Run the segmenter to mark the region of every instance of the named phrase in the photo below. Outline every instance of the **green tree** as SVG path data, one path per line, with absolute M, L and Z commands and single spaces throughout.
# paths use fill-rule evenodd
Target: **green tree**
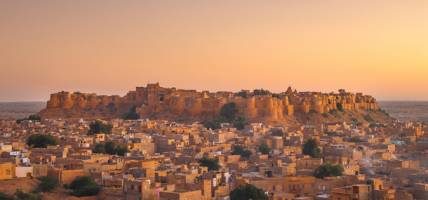
M 57 145 L 58 143 L 58 142 L 54 137 L 50 135 L 38 134 L 32 134 L 27 140 L 27 145 L 34 148 L 45 148 L 49 145 Z
M 220 168 L 219 162 L 218 159 L 212 158 L 203 157 L 203 158 L 199 160 L 200 165 L 203 166 L 208 167 L 208 170 L 211 171 L 219 170 Z
M 8 195 L 2 192 L 0 192 L 0 200 L 14 200 L 13 196 Z
M 93 153 L 104 153 L 102 154 L 106 153 L 105 148 L 105 144 L 103 143 L 98 143 L 100 144 L 96 144 L 94 148 L 92 149 Z
M 40 200 L 42 199 L 40 194 L 32 193 L 28 193 L 21 191 L 23 190 L 17 189 L 19 190 L 16 190 L 15 194 L 15 198 L 13 199 L 18 200 Z
M 340 103 L 336 103 L 336 106 L 339 111 L 343 112 L 344 110 L 343 105 Z
M 216 119 L 212 120 L 208 120 L 203 122 L 204 127 L 208 129 L 216 130 L 221 128 L 221 127 L 220 123 L 221 124 L 220 120 Z
M 315 139 L 311 138 L 306 141 L 303 146 L 303 153 L 304 155 L 308 155 L 312 157 L 317 158 L 321 157 L 321 151 L 319 147 L 318 148 L 318 143 Z
M 239 130 L 243 130 L 247 124 L 247 121 L 245 117 L 241 116 L 240 116 L 236 118 L 233 122 L 234 127 Z
M 230 193 L 230 200 L 268 200 L 268 197 L 263 190 L 256 187 L 250 184 L 245 184 L 247 185 L 242 185 L 235 189 Z
M 273 128 L 275 129 L 271 129 L 271 135 L 276 136 L 280 136 L 281 138 L 284 134 L 283 130 L 282 130 L 278 128 Z
M 238 112 L 238 110 L 237 105 L 233 102 L 229 103 L 228 103 L 224 105 L 223 105 L 220 111 L 220 117 L 224 118 L 225 122 L 229 122 L 230 123 L 234 121 L 237 116 Z
M 49 192 L 55 189 L 58 185 L 59 184 L 57 179 L 50 177 L 47 176 L 43 177 L 39 177 L 38 180 L 40 181 L 37 187 L 37 190 L 35 191 L 44 192 Z
M 315 177 L 320 178 L 328 177 L 333 176 L 342 176 L 344 170 L 342 165 L 336 164 L 338 165 L 333 165 L 329 163 L 327 163 L 320 166 L 315 170 L 314 175 Z
M 247 91 L 243 90 L 240 91 L 236 93 L 235 92 L 235 96 L 239 96 L 244 98 L 248 98 L 249 95 Z
M 265 155 L 269 154 L 271 150 L 266 144 L 261 144 L 258 148 L 259 152 L 260 152 Z
M 236 145 L 236 146 L 233 147 L 233 149 L 232 154 L 235 155 L 240 155 L 240 156 L 248 159 L 251 156 L 252 152 L 250 150 L 246 149 L 241 146 Z
M 100 133 L 110 134 L 112 130 L 112 125 L 99 120 L 94 120 L 96 121 L 91 122 L 89 126 L 90 128 L 88 132 L 89 135 L 92 135 Z
M 120 144 L 114 141 L 106 141 L 108 142 L 96 144 L 94 148 L 91 150 L 95 153 L 106 153 L 112 155 L 118 155 L 123 156 L 128 152 L 128 148 L 127 145 L 123 144 Z
M 253 89 L 253 94 L 255 95 L 262 96 L 266 95 L 270 95 L 272 93 L 268 90 L 262 89 L 255 89 L 254 91 Z
M 128 120 L 136 120 L 140 119 L 140 117 L 138 113 L 136 111 L 136 106 L 132 106 L 129 111 L 129 112 L 124 115 L 123 119 Z
M 81 197 L 82 196 L 94 196 L 98 194 L 101 189 L 101 186 L 100 186 L 96 183 L 89 177 L 85 176 L 81 177 L 77 177 L 69 186 L 69 187 L 72 191 L 72 194 L 75 196 Z
M 36 121 L 40 121 L 41 119 L 42 118 L 38 115 L 34 114 L 32 116 L 31 114 L 28 118 L 28 120 Z

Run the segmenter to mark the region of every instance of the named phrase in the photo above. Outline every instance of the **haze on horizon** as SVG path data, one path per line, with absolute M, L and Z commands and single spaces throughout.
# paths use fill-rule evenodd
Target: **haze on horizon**
M 289 85 L 300 91 L 317 91 L 330 92 L 342 88 L 354 92 L 362 92 L 372 95 L 381 100 L 428 100 L 428 2 L 423 0 L 404 1 L 398 0 L 365 0 L 353 1 L 331 0 L 276 1 L 228 0 L 206 1 L 195 0 L 183 1 L 115 1 L 111 0 L 71 1 L 43 0 L 39 1 L 4 0 L 0 2 L 0 101 L 22 101 L 47 100 L 50 93 L 61 91 L 76 91 L 123 95 L 128 91 L 151 82 L 157 82 L 166 87 L 217 91 L 221 90 L 236 91 L 243 89 L 265 88 L 275 92 L 284 91 Z

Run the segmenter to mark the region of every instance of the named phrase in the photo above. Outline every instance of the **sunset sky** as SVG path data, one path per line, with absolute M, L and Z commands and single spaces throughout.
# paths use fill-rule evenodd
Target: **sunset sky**
M 2 0 L 0 4 L 0 101 L 22 101 L 47 100 L 50 93 L 64 90 L 124 95 L 128 91 L 151 82 L 159 82 L 162 86 L 212 91 L 263 88 L 278 92 L 291 86 L 299 91 L 319 91 L 328 92 L 343 88 L 351 91 L 368 93 L 381 100 L 428 100 L 428 0 L 274 0 L 270 1 L 264 0 L 155 0 L 151 1 L 99 0 L 48 1 Z

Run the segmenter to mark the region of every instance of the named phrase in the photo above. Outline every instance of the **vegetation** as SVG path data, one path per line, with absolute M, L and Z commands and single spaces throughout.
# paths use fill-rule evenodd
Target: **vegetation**
M 266 144 L 261 144 L 258 148 L 259 152 L 260 152 L 265 155 L 269 154 L 271 150 Z
M 89 177 L 85 176 L 81 177 L 79 177 L 74 180 L 69 186 L 69 189 L 73 190 L 72 191 L 72 195 L 80 197 L 85 196 L 93 196 L 98 194 L 101 189 L 101 186 L 100 186 L 96 183 Z
M 35 114 L 34 114 L 32 115 L 31 115 L 26 118 L 16 120 L 16 121 L 18 124 L 22 122 L 23 121 L 29 120 L 34 121 L 41 121 L 41 117 Z
M 222 106 L 221 110 L 220 111 L 220 115 L 226 122 L 230 122 L 234 121 L 237 116 L 238 112 L 238 109 L 236 104 L 232 102 L 233 103 L 228 103 Z
M 245 117 L 241 116 L 237 117 L 233 122 L 233 125 L 236 129 L 241 130 L 243 130 L 247 124 L 247 121 Z
M 27 145 L 34 148 L 45 148 L 49 145 L 57 145 L 58 143 L 58 142 L 54 137 L 50 135 L 38 134 L 32 134 L 27 140 Z
M 89 135 L 92 135 L 100 133 L 110 134 L 112 130 L 112 125 L 101 121 L 99 120 L 94 120 L 89 126 L 90 128 L 88 132 Z
M 220 115 L 215 118 L 214 120 L 210 121 L 206 121 L 203 123 L 206 128 L 213 129 L 213 130 L 221 128 L 221 123 L 229 123 L 233 124 L 233 126 L 239 130 L 240 130 L 244 129 L 247 124 L 248 124 L 246 118 L 242 116 L 239 116 L 238 111 L 239 111 L 236 104 L 232 102 L 224 105 L 222 107 L 220 111 Z
M 256 95 L 262 96 L 266 95 L 270 95 L 272 93 L 268 90 L 260 89 L 255 89 L 254 91 L 253 89 L 253 94 Z
M 112 141 L 108 141 L 108 142 L 96 144 L 97 145 L 93 148 L 93 152 L 96 153 L 106 153 L 112 155 L 118 155 L 123 156 L 128 152 L 128 148 L 126 145 L 117 143 L 117 142 Z
M 368 115 L 364 115 L 364 119 L 368 122 L 371 123 L 369 122 L 374 122 L 375 121 L 371 116 L 367 114 Z
M 278 136 L 282 137 L 284 134 L 284 133 L 281 129 L 275 128 L 273 129 L 271 129 L 271 135 L 274 136 Z
M 250 150 L 246 149 L 241 146 L 234 146 L 233 149 L 232 154 L 235 155 L 239 155 L 244 158 L 248 158 L 247 159 L 251 156 L 252 152 Z
M 211 121 L 208 120 L 203 122 L 204 127 L 208 129 L 216 130 L 221 128 L 221 124 L 222 122 L 217 118 Z
M 218 159 L 212 158 L 203 157 L 203 158 L 199 160 L 200 165 L 203 166 L 208 167 L 208 170 L 211 171 L 219 170 L 220 168 L 219 162 Z
M 344 109 L 342 104 L 340 103 L 336 103 L 336 105 L 337 109 L 341 112 L 344 112 Z
M 140 117 L 138 113 L 136 111 L 136 106 L 132 106 L 129 111 L 129 112 L 124 115 L 123 118 L 125 120 L 136 120 L 140 119 Z
M 18 200 L 41 200 L 42 198 L 42 196 L 40 194 L 36 193 L 30 193 L 22 192 L 24 191 L 18 189 L 15 193 L 15 198 L 13 199 Z
M 342 175 L 344 170 L 342 165 L 333 165 L 329 163 L 325 164 L 324 164 L 317 168 L 314 173 L 314 176 L 318 178 L 321 178 L 333 176 L 340 176 Z
M 364 141 L 358 136 L 354 136 L 349 138 L 346 140 L 349 142 L 360 143 Z
M 55 189 L 58 185 L 59 184 L 57 179 L 50 177 L 44 176 L 46 177 L 41 177 L 37 179 L 40 181 L 37 187 L 36 191 L 41 192 L 49 192 Z
M 311 138 L 306 141 L 303 146 L 303 150 L 302 150 L 304 155 L 308 155 L 312 157 L 317 158 L 321 157 L 321 149 L 319 147 L 318 143 L 315 139 Z
M 14 199 L 13 196 L 8 195 L 2 192 L 0 192 L 0 200 L 13 200 Z
M 236 93 L 235 92 L 235 96 L 239 96 L 244 98 L 248 98 L 248 92 L 244 90 L 242 90 L 240 91 Z
M 256 200 L 268 200 L 268 197 L 263 190 L 256 187 L 250 184 L 245 184 L 247 185 L 243 185 L 233 190 L 230 194 L 230 199 L 233 200 L 251 200 L 249 199 Z

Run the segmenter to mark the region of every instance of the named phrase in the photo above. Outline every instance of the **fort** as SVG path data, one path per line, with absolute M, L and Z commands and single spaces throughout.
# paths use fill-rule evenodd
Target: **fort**
M 158 82 L 154 84 L 149 84 L 145 87 L 137 87 L 135 91 L 131 91 L 122 97 L 116 95 L 110 96 L 91 94 L 63 92 L 52 94 L 46 108 L 39 113 L 44 118 L 110 118 L 121 117 L 130 111 L 134 111 L 139 114 L 141 118 L 166 119 L 182 121 L 191 121 L 208 119 L 216 116 L 219 112 L 222 106 L 233 101 L 237 106 L 240 113 L 250 121 L 271 122 L 278 122 L 292 120 L 297 116 L 315 113 L 320 115 L 337 111 L 362 113 L 370 111 L 379 111 L 380 108 L 374 97 L 360 93 L 349 93 L 342 89 L 337 93 L 305 92 L 298 92 L 289 87 L 285 92 L 277 93 L 272 93 L 266 90 L 261 90 L 233 92 L 215 92 L 177 89 L 161 87 Z

